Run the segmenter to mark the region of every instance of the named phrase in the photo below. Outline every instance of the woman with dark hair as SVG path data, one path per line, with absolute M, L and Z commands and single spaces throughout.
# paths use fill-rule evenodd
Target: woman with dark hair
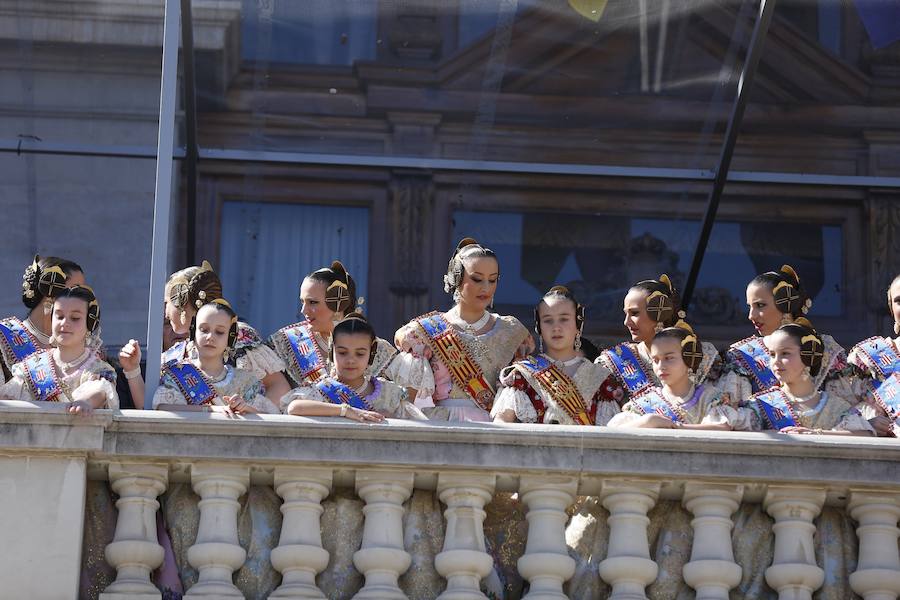
M 330 350 L 333 332 L 337 323 L 353 312 L 362 301 L 356 297 L 356 283 L 340 261 L 334 261 L 331 266 L 312 272 L 303 279 L 300 288 L 301 311 L 305 320 L 282 328 L 270 336 L 270 343 L 285 364 L 287 373 L 295 386 L 308 386 L 329 375 L 333 365 Z M 376 338 L 372 360 L 367 370 L 367 377 L 381 376 L 397 351 L 387 340 Z
M 584 341 L 582 335 L 585 319 L 584 306 L 579 303 L 570 290 L 563 286 L 553 286 L 542 298 L 534 310 L 535 318 L 534 330 L 540 339 L 541 353 L 514 363 L 501 371 L 499 388 L 491 413 L 494 421 L 532 423 L 554 423 L 570 425 L 596 425 L 597 398 L 601 386 L 610 374 L 607 368 L 593 362 L 582 353 Z
M 83 270 L 77 263 L 61 258 L 35 256 L 33 262 L 24 270 L 21 299 L 29 313 L 23 321 L 16 317 L 0 318 L 0 384 L 10 376 L 12 367 L 33 353 L 50 348 L 53 300 L 63 289 L 77 285 L 85 285 Z M 99 331 L 88 339 L 88 346 L 95 349 L 102 348 Z
M 678 320 L 685 317 L 678 294 L 667 275 L 663 274 L 656 280 L 642 280 L 630 288 L 623 301 L 624 325 L 630 334 L 631 341 L 621 343 L 602 352 L 597 361 L 613 373 L 600 390 L 604 401 L 598 410 L 607 417 L 598 420 L 598 424 L 606 424 L 613 415 L 635 395 L 647 387 L 660 386 L 660 381 L 654 372 L 650 345 L 655 335 L 663 329 L 673 327 Z M 719 354 L 714 345 L 708 342 L 701 342 L 702 357 L 695 370 L 694 379 L 696 384 L 713 383 L 718 377 L 721 365 Z
M 514 317 L 490 313 L 500 274 L 496 254 L 469 237 L 460 241 L 450 259 L 444 281 L 444 290 L 454 298 L 454 306 L 445 312 L 436 311 L 417 317 L 396 332 L 395 341 L 401 352 L 390 366 L 387 376 L 397 383 L 416 390 L 425 412 L 432 420 L 489 421 L 500 370 L 509 365 L 518 352 L 523 356 L 534 351 L 534 346 L 525 327 Z
M 780 270 L 763 273 L 752 280 L 747 287 L 748 320 L 752 323 L 756 331 L 755 335 L 733 343 L 725 353 L 724 373 L 719 383 L 720 388 L 729 393 L 734 401 L 742 404 L 752 395 L 770 388 L 779 383 L 770 365 L 770 349 L 766 346 L 765 337 L 771 335 L 780 327 L 805 317 L 813 304 L 801 285 L 799 277 L 791 266 L 783 265 Z M 857 404 L 859 393 L 852 380 L 853 369 L 849 366 L 844 349 L 829 335 L 819 334 L 823 344 L 822 350 L 823 358 L 822 367 L 814 377 L 813 383 L 816 390 L 826 390 L 852 405 Z

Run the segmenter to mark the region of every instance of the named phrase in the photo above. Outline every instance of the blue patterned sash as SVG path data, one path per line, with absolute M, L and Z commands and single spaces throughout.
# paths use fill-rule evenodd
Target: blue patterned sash
M 900 359 L 892 342 L 888 339 L 880 337 L 871 337 L 857 344 L 854 348 L 869 369 L 879 381 L 884 381 L 893 373 L 900 371 Z
M 777 385 L 778 381 L 770 369 L 769 364 L 769 353 L 761 337 L 754 336 L 745 339 L 732 345 L 728 351 L 729 355 L 749 373 L 753 393 L 757 393 Z
M 684 420 L 680 414 L 664 396 L 661 389 L 657 387 L 649 387 L 633 398 L 631 402 L 645 414 L 657 414 L 669 419 L 675 423 L 683 423 Z
M 316 382 L 323 376 L 326 369 L 326 361 L 316 341 L 312 330 L 308 322 L 304 321 L 291 327 L 287 327 L 282 330 L 292 350 L 292 358 L 304 381 Z
M 20 320 L 13 318 L 8 318 L 0 322 L 0 348 L 3 352 L 3 357 L 8 367 L 11 367 L 39 350 L 36 342 Z
M 50 351 L 41 351 L 31 355 L 23 361 L 24 370 L 29 387 L 34 399 L 38 401 L 58 401 L 63 392 L 62 386 Z
M 347 404 L 361 410 L 372 410 L 370 406 L 351 389 L 344 384 L 334 379 L 327 378 L 314 385 L 332 404 Z
M 764 418 L 770 429 L 779 430 L 785 427 L 795 426 L 799 425 L 795 418 L 787 396 L 780 388 L 775 388 L 764 392 L 756 394 L 749 399 L 750 404 L 755 403 L 758 408 L 758 411 Z
M 633 394 L 654 383 L 640 359 L 628 344 L 623 343 L 603 352 L 608 358 L 611 366 L 629 392 Z
M 874 383 L 870 382 L 876 403 L 883 410 L 887 416 L 893 420 L 900 416 L 900 373 L 894 372 L 889 375 L 885 380 L 876 386 Z
M 167 365 L 165 369 L 175 380 L 181 392 L 189 405 L 201 405 L 210 404 L 217 394 L 214 388 L 199 369 L 190 363 L 184 362 Z

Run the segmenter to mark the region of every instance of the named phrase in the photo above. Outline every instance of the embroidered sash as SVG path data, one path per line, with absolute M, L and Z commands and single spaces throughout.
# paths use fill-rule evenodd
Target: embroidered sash
M 308 322 L 304 321 L 295 325 L 281 329 L 292 350 L 291 359 L 294 365 L 299 371 L 303 380 L 314 383 L 324 376 L 326 372 L 326 361 L 316 340 L 313 331 Z
M 728 355 L 745 369 L 750 375 L 752 392 L 757 393 L 777 385 L 778 381 L 769 367 L 769 354 L 761 337 L 753 336 L 735 343 L 728 349 Z
M 671 403 L 663 394 L 660 388 L 655 386 L 647 388 L 642 391 L 631 400 L 634 406 L 638 408 L 645 414 L 658 414 L 676 423 L 684 423 L 685 421 L 682 410 Z
M 900 373 L 894 372 L 889 375 L 884 381 L 877 385 L 873 382 L 869 382 L 870 388 L 876 403 L 885 413 L 890 419 L 894 420 L 900 417 Z
M 347 404 L 361 410 L 372 410 L 369 404 L 354 391 L 344 384 L 334 379 L 327 378 L 315 384 L 316 389 L 326 397 L 332 404 Z
M 39 350 L 37 342 L 21 321 L 13 317 L 0 321 L 0 350 L 2 350 L 4 361 L 10 368 Z
M 648 386 L 653 385 L 654 379 L 647 371 L 643 363 L 627 343 L 623 343 L 603 352 L 608 359 L 609 365 L 630 394 L 634 394 Z
M 486 380 L 482 370 L 476 361 L 470 355 L 455 330 L 439 312 L 435 311 L 414 319 L 428 338 L 432 351 L 447 367 L 455 383 L 467 393 L 481 409 L 489 412 L 493 403 L 494 391 L 491 386 Z
M 900 371 L 900 358 L 891 340 L 880 337 L 871 337 L 857 344 L 854 349 L 868 368 L 879 381 L 884 381 L 893 373 Z
M 167 350 L 162 353 L 161 364 L 163 368 L 182 361 L 186 359 L 187 340 L 181 340 L 172 346 Z
M 756 394 L 750 398 L 749 402 L 757 404 L 758 411 L 765 419 L 770 428 L 777 431 L 785 427 L 795 426 L 799 425 L 799 420 L 795 416 L 793 410 L 790 405 L 787 395 L 779 388 L 775 388 L 770 390 Z
M 210 405 L 217 394 L 213 386 L 199 369 L 190 363 L 183 362 L 168 365 L 164 368 L 175 380 L 183 396 L 189 405 Z
M 23 361 L 24 370 L 27 382 L 34 399 L 38 401 L 59 401 L 59 396 L 63 395 L 64 390 L 50 351 L 43 351 L 32 354 Z
M 586 410 L 582 396 L 575 383 L 567 374 L 546 358 L 542 356 L 535 356 L 513 364 L 514 368 L 522 373 L 526 378 L 531 377 L 537 384 L 543 396 L 560 406 L 573 420 L 576 424 L 585 425 L 593 425 L 594 421 Z

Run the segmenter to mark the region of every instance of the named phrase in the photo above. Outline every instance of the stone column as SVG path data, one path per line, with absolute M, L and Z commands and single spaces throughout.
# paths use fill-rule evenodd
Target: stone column
M 649 521 L 647 513 L 654 505 L 659 495 L 660 483 L 635 481 L 610 481 L 604 483 L 601 495 L 602 504 L 609 512 L 610 537 L 607 558 L 599 564 L 599 575 L 613 587 L 609 600 L 646 600 L 645 587 L 655 580 L 658 572 L 658 565 L 650 559 L 647 532 Z
M 775 545 L 773 563 L 765 572 L 766 582 L 779 593 L 779 600 L 811 600 L 813 592 L 821 586 L 824 580 L 824 571 L 816 565 L 813 538 L 815 531 L 813 520 L 819 513 L 824 502 L 826 492 L 809 488 L 780 486 L 769 486 L 764 501 L 764 508 L 776 521 L 773 530 L 775 534 Z
M 117 578 L 100 596 L 101 600 L 159 600 L 162 594 L 150 580 L 150 573 L 163 562 L 164 550 L 157 542 L 156 513 L 160 506 L 157 497 L 166 490 L 168 469 L 165 465 L 130 463 L 110 463 L 109 476 L 111 487 L 120 496 L 116 503 L 118 514 L 114 539 L 105 549 L 106 561 L 117 570 Z
M 731 515 L 738 509 L 743 493 L 743 486 L 737 485 L 687 482 L 682 504 L 695 516 L 691 523 L 694 534 L 690 561 L 683 568 L 684 580 L 696 590 L 696 600 L 729 600 L 729 590 L 740 583 L 743 569 L 734 562 L 731 533 L 733 526 Z
M 528 535 L 525 553 L 518 561 L 518 571 L 530 584 L 529 593 L 524 597 L 530 600 L 566 600 L 562 585 L 575 573 L 575 560 L 569 556 L 565 539 L 565 527 L 568 517 L 565 510 L 574 502 L 577 489 L 577 479 L 569 477 L 542 477 L 522 476 L 519 491 L 522 500 L 527 506 Z
M 196 542 L 188 551 L 188 562 L 199 571 L 199 581 L 186 592 L 186 597 L 229 598 L 244 598 L 232 581 L 232 573 L 242 566 L 246 557 L 246 551 L 239 545 L 237 528 L 238 498 L 247 491 L 249 484 L 249 468 L 230 464 L 201 462 L 193 465 L 191 474 L 193 488 L 200 497 L 200 520 Z
M 486 600 L 486 596 L 480 591 L 480 580 L 490 573 L 493 563 L 491 556 L 486 552 L 483 525 L 486 514 L 483 507 L 492 499 L 496 479 L 495 475 L 454 473 L 439 473 L 437 491 L 441 501 L 447 505 L 445 513 L 447 523 L 443 548 L 435 560 L 435 568 L 447 581 L 447 587 L 437 600 Z
M 900 531 L 897 527 L 897 523 L 900 518 L 900 498 L 895 494 L 887 492 L 862 492 L 852 491 L 848 507 L 851 516 L 858 522 L 859 554 L 858 568 L 850 577 L 851 588 L 866 600 L 896 600 L 900 591 L 900 555 L 898 555 L 898 538 Z
M 361 549 L 353 555 L 354 566 L 365 576 L 365 586 L 353 597 L 357 600 L 405 600 L 406 596 L 398 587 L 398 579 L 410 566 L 411 558 L 404 548 L 402 519 L 403 513 L 402 503 L 411 496 L 413 485 L 413 473 L 370 470 L 357 471 L 356 482 L 357 493 L 366 503 L 363 509 L 365 520 Z
M 275 490 L 284 500 L 281 510 L 283 519 L 279 545 L 272 551 L 271 558 L 273 567 L 284 575 L 282 584 L 271 594 L 270 598 L 310 598 L 325 599 L 325 595 L 316 587 L 315 576 L 327 567 L 329 554 L 322 546 L 320 520 L 323 510 L 321 502 L 329 494 L 332 484 L 332 471 L 328 469 L 280 466 L 275 468 L 274 478 Z

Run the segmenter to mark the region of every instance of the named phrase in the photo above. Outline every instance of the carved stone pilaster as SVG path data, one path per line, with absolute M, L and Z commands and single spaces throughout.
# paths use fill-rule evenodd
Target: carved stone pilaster
M 889 335 L 892 327 L 892 319 L 889 314 L 886 296 L 886 291 L 891 281 L 900 271 L 900 212 L 900 191 L 881 191 L 871 190 L 866 201 L 869 236 L 868 235 L 870 272 L 867 308 L 874 333 Z
M 428 293 L 429 287 L 429 277 L 436 276 L 430 272 L 431 257 L 432 219 L 435 190 L 432 178 L 401 174 L 394 177 L 390 184 L 391 200 L 391 213 L 393 225 L 393 260 L 390 290 L 395 297 L 393 316 L 394 323 L 404 323 L 411 318 L 430 310 Z

